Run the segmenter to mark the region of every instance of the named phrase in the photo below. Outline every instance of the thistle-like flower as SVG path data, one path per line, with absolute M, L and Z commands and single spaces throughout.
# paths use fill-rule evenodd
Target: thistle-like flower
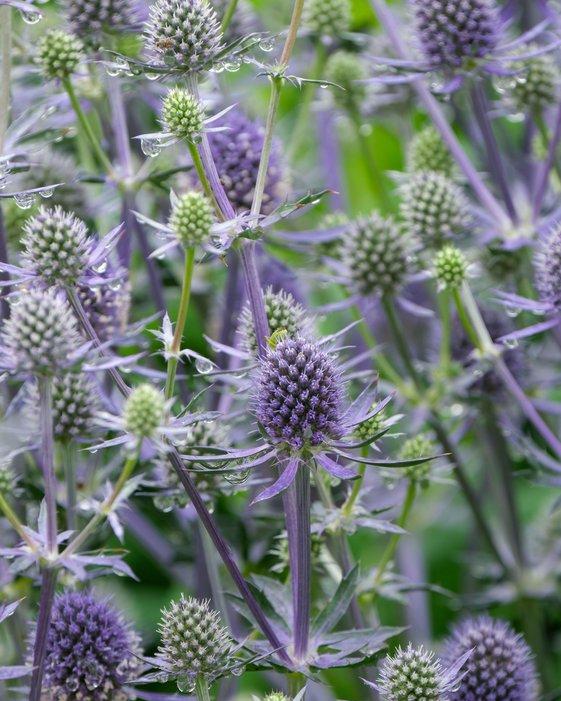
M 504 701 L 535 701 L 538 697 L 538 688 L 536 672 L 531 650 L 521 635 L 516 633 L 506 621 L 492 619 L 488 615 L 468 619 L 459 624 L 445 643 L 442 656 L 443 660 L 450 662 L 471 651 L 466 664 L 466 672 L 457 688 L 450 695 L 451 701 L 486 701 L 490 699 L 500 699 Z
M 407 157 L 408 169 L 411 173 L 416 173 L 429 171 L 439 173 L 448 178 L 453 177 L 455 170 L 455 163 L 446 145 L 437 131 L 433 126 L 429 125 L 416 133 L 409 145 Z
M 437 252 L 435 259 L 435 275 L 438 285 L 442 289 L 456 289 L 461 286 L 465 280 L 467 275 L 468 265 L 466 258 L 462 251 L 453 245 L 447 244 L 442 249 Z
M 214 221 L 213 209 L 207 197 L 196 191 L 190 191 L 178 197 L 172 209 L 168 224 L 184 249 L 193 248 L 209 240 L 212 225 Z
M 551 56 L 547 54 L 540 54 L 527 59 L 522 64 L 522 68 L 513 77 L 508 91 L 516 109 L 524 112 L 529 111 L 538 113 L 556 103 L 557 90 L 559 82 L 557 68 Z M 530 47 L 530 49 L 538 47 Z
M 361 82 L 368 77 L 364 63 L 358 54 L 343 50 L 335 51 L 330 57 L 326 65 L 325 73 L 326 79 L 338 86 L 333 88 L 333 98 L 336 104 L 343 110 L 355 106 L 360 103 L 366 94 L 366 86 Z
M 96 46 L 101 42 L 103 33 L 119 33 L 133 27 L 137 20 L 136 4 L 135 0 L 66 0 L 66 12 L 70 27 L 75 35 L 79 37 L 86 44 Z
M 323 37 L 333 37 L 338 36 L 349 30 L 351 16 L 351 12 L 349 0 L 309 0 L 305 4 L 303 22 L 304 26 L 311 32 Z
M 293 338 L 299 335 L 305 335 L 309 327 L 309 321 L 302 305 L 297 302 L 291 294 L 284 291 L 274 292 L 272 287 L 265 289 L 264 298 L 265 306 L 271 337 L 276 332 L 285 331 L 288 338 Z M 247 302 L 240 315 L 238 330 L 245 350 L 254 358 L 257 354 L 258 349 L 251 310 Z
M 149 384 L 142 384 L 133 390 L 125 403 L 123 411 L 123 417 L 125 429 L 131 434 L 140 439 L 152 437 L 163 422 L 165 414 L 165 401 L 163 395 L 156 388 Z
M 424 53 L 431 66 L 444 69 L 456 69 L 462 67 L 467 62 L 487 57 L 497 47 L 500 37 L 500 20 L 495 0 L 412 0 L 416 21 L 417 34 Z
M 406 230 L 412 235 L 416 236 L 426 245 L 438 247 L 449 238 L 462 232 L 469 222 L 469 204 L 461 188 L 453 181 L 440 173 L 430 172 L 420 172 L 412 177 L 403 188 L 402 199 L 400 210 Z
M 195 72 L 209 68 L 223 49 L 223 38 L 219 20 L 215 11 L 207 0 L 158 0 L 150 7 L 150 15 L 145 27 L 146 43 L 148 50 L 161 63 L 188 72 Z
M 116 271 L 114 277 L 109 277 L 106 273 L 108 256 L 118 240 L 123 230 L 121 225 L 99 240 L 88 234 L 86 226 L 79 218 L 57 206 L 52 209 L 43 207 L 25 224 L 23 240 L 24 250 L 22 257 L 25 266 L 21 267 L 0 263 L 0 269 L 9 273 L 13 282 L 28 283 L 37 279 L 49 286 L 58 287 L 74 287 L 79 285 L 94 286 L 117 283 L 124 271 Z
M 251 120 L 239 110 L 232 110 L 222 122 L 224 129 L 210 133 L 209 138 L 212 152 L 223 187 L 233 207 L 238 210 L 249 210 L 252 203 L 263 144 L 264 130 L 261 125 Z M 276 139 L 273 143 L 263 198 L 262 213 L 269 213 L 283 198 L 287 189 L 287 177 L 282 163 L 280 143 Z
M 83 348 L 73 313 L 66 301 L 53 291 L 33 289 L 10 299 L 10 317 L 5 320 L 0 340 L 0 366 L 9 372 L 20 372 L 43 376 L 52 376 L 72 365 L 82 354 Z
M 432 651 L 428 651 L 422 646 L 415 648 L 410 643 L 406 649 L 398 648 L 394 656 L 387 656 L 381 664 L 380 673 L 377 684 L 372 686 L 378 690 L 383 701 L 447 701 L 450 697 L 450 693 L 458 678 L 458 667 L 456 658 L 451 664 L 449 670 L 437 659 Z
M 41 39 L 38 46 L 38 51 L 37 60 L 45 76 L 49 79 L 63 79 L 67 78 L 74 73 L 82 58 L 83 45 L 79 39 L 71 34 L 61 30 L 49 30 Z
M 186 599 L 182 594 L 180 600 L 171 602 L 169 608 L 162 611 L 162 617 L 159 627 L 161 639 L 158 655 L 167 671 L 175 676 L 179 683 L 189 688 L 198 676 L 202 676 L 211 681 L 219 676 L 228 663 L 228 658 L 233 648 L 232 638 L 222 622 L 220 613 L 211 609 L 209 600 L 200 600 L 190 597 Z
M 435 446 L 429 435 L 425 433 L 421 433 L 405 441 L 399 453 L 400 460 L 409 460 L 434 454 Z M 428 462 L 417 465 L 413 465 L 405 468 L 404 473 L 406 478 L 410 480 L 418 483 L 422 486 L 427 486 L 431 470 L 431 466 Z
M 287 696 L 283 693 L 279 691 L 269 692 L 264 698 L 263 701 L 290 701 L 289 697 Z
M 351 223 L 342 239 L 342 259 L 348 274 L 357 290 L 363 295 L 392 293 L 403 284 L 409 267 L 410 248 L 410 240 L 400 232 L 399 228 L 393 220 L 384 218 L 374 212 L 370 216 L 358 219 Z
M 136 655 L 140 652 L 139 639 L 122 617 L 107 601 L 97 600 L 92 594 L 85 592 L 68 592 L 55 597 L 47 639 L 44 686 L 45 698 L 69 701 L 124 701 L 129 697 L 124 687 L 135 675 L 139 667 Z
M 202 105 L 188 90 L 176 87 L 171 89 L 164 99 L 162 109 L 162 119 L 169 132 L 178 138 L 193 141 L 199 138 L 204 126 L 204 109 Z
M 76 287 L 76 292 L 82 306 L 99 339 L 103 342 L 116 341 L 125 331 L 129 317 L 131 298 L 131 288 L 125 270 L 108 268 L 104 270 L 98 270 L 96 276 L 106 281 L 106 284 L 90 284 L 86 281 Z

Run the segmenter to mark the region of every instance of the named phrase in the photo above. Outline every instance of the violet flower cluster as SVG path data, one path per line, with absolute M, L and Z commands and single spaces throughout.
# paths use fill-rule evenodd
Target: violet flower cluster
M 192 699 L 199 701 L 553 701 L 561 695 L 561 500 L 561 406 L 558 388 L 561 342 L 561 9 L 555 0 L 298 0 L 273 4 L 257 0 L 0 0 L 0 698 L 39 701 L 112 701 Z

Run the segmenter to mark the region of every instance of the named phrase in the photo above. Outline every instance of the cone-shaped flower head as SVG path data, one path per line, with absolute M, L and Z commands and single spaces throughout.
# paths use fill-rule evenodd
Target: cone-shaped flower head
M 52 376 L 67 366 L 69 358 L 82 342 L 78 334 L 76 321 L 70 308 L 64 299 L 51 290 L 44 291 L 35 289 L 25 291 L 12 300 L 10 304 L 11 311 L 10 318 L 5 321 L 2 336 L 2 353 L 8 361 L 12 363 L 14 370 L 24 371 L 39 375 Z
M 452 289 L 457 288 L 463 283 L 466 278 L 468 265 L 465 256 L 462 251 L 452 245 L 445 245 L 441 250 L 437 252 L 435 260 L 435 274 L 439 287 Z
M 304 7 L 304 13 L 303 22 L 306 27 L 315 34 L 328 37 L 337 36 L 349 30 L 351 15 L 349 0 L 307 0 Z
M 425 245 L 439 246 L 447 239 L 463 230 L 469 221 L 468 215 L 469 207 L 466 197 L 460 187 L 451 179 L 439 173 L 429 172 L 421 172 L 413 176 L 403 189 L 403 195 L 400 209 L 406 230 L 411 234 L 417 236 Z
M 388 656 L 383 660 L 380 670 L 377 686 L 383 701 L 444 701 L 447 683 L 442 665 L 439 660 L 434 658 L 434 653 L 426 650 L 422 646 L 415 648 L 410 643 L 406 649 L 399 648 L 393 656 Z
M 557 309 L 561 309 L 561 226 L 558 226 L 550 235 L 537 257 L 536 284 L 542 301 L 547 302 Z
M 276 332 L 284 330 L 288 338 L 293 338 L 306 332 L 308 325 L 304 308 L 294 298 L 291 294 L 284 291 L 274 292 L 272 286 L 265 290 L 264 299 L 266 312 L 271 336 Z M 252 356 L 257 355 L 258 349 L 253 320 L 249 303 L 246 303 L 240 315 L 238 330 L 245 348 Z
M 123 411 L 124 424 L 127 432 L 139 438 L 149 438 L 153 436 L 159 426 L 163 423 L 165 415 L 165 401 L 162 393 L 153 386 L 149 384 L 142 384 L 135 388 L 126 400 Z
M 232 647 L 232 640 L 220 617 L 220 613 L 210 608 L 210 601 L 181 596 L 180 600 L 171 603 L 168 609 L 163 610 L 160 624 L 161 644 L 158 650 L 158 655 L 169 670 L 181 678 L 193 679 L 198 675 L 203 675 L 211 679 L 219 674 Z
M 313 446 L 322 444 L 326 439 L 338 439 L 341 434 L 344 392 L 340 373 L 331 356 L 312 342 L 300 337 L 295 339 L 285 338 L 273 348 L 269 348 L 266 355 L 260 363 L 260 371 L 255 396 L 255 413 L 260 424 L 272 440 L 286 443 L 293 448 L 299 449 L 307 444 Z
M 432 66 L 445 69 L 453 69 L 461 67 L 466 61 L 485 57 L 496 48 L 500 35 L 500 21 L 495 0 L 411 0 L 416 18 L 417 33 L 423 52 Z
M 197 71 L 210 66 L 223 48 L 223 38 L 217 14 L 207 0 L 157 0 L 150 8 L 150 15 L 145 28 L 147 47 L 161 63 L 180 68 L 186 71 Z
M 76 69 L 82 57 L 82 51 L 83 47 L 81 41 L 73 35 L 61 30 L 49 30 L 41 39 L 39 43 L 37 59 L 45 76 L 50 79 L 64 79 L 71 75 Z
M 451 663 L 469 650 L 473 650 L 464 668 L 468 670 L 456 690 L 450 696 L 451 701 L 488 701 L 492 699 L 503 701 L 533 701 L 537 700 L 536 673 L 531 651 L 521 635 L 517 634 L 508 623 L 485 616 L 468 619 L 458 625 L 446 642 L 443 651 L 443 660 Z
M 270 693 L 265 696 L 263 701 L 290 701 L 289 697 L 287 696 L 283 693 L 279 691 L 275 691 Z
M 66 0 L 66 12 L 69 24 L 75 35 L 79 37 L 87 44 L 99 45 L 102 32 L 117 33 L 127 29 L 134 25 L 136 18 L 136 5 L 135 0 Z
M 531 111 L 540 112 L 556 102 L 558 79 L 558 70 L 551 56 L 545 53 L 528 59 L 522 65 L 521 71 L 514 76 L 512 81 L 511 94 L 516 108 L 525 112 Z M 515 63 L 515 70 L 519 67 Z
M 251 120 L 243 112 L 231 110 L 219 124 L 228 127 L 226 131 L 210 132 L 209 137 L 212 152 L 222 184 L 231 203 L 235 209 L 246 210 L 250 209 L 252 203 L 263 144 L 264 130 L 260 124 Z M 273 143 L 263 198 L 262 212 L 267 213 L 280 203 L 286 192 L 287 177 L 281 161 L 281 151 L 279 142 L 275 140 Z
M 358 54 L 343 50 L 338 50 L 330 56 L 326 65 L 325 74 L 326 79 L 338 86 L 333 88 L 332 92 L 335 103 L 343 109 L 358 103 L 365 97 L 366 91 L 365 85 L 359 82 L 366 79 L 368 77 L 364 63 Z
M 99 339 L 103 342 L 111 340 L 123 333 L 126 327 L 129 315 L 131 291 L 129 281 L 121 277 L 117 280 L 108 284 L 91 286 L 86 284 L 80 284 L 77 288 L 77 293 L 83 308 Z M 114 276 L 115 272 L 108 268 L 103 272 L 98 270 L 97 275 L 101 277 L 109 277 Z
M 68 701 L 124 701 L 128 697 L 122 686 L 134 675 L 138 666 L 134 653 L 138 653 L 138 638 L 125 622 L 120 614 L 106 601 L 100 601 L 87 592 L 69 592 L 57 596 L 54 601 L 51 620 L 47 638 L 44 687 L 46 698 Z
M 35 269 L 38 275 L 48 284 L 53 285 L 57 284 L 73 286 L 88 266 L 88 259 L 92 244 L 85 224 L 79 218 L 57 206 L 53 209 L 41 207 L 38 213 L 26 222 L 22 241 L 24 248 L 23 258 L 30 267 Z
M 406 440 L 399 453 L 400 460 L 412 460 L 423 457 L 428 457 L 434 454 L 434 445 L 429 435 L 425 433 L 421 433 Z M 431 472 L 431 463 L 427 462 L 416 465 L 412 465 L 405 468 L 404 472 L 407 479 L 418 482 L 425 485 Z
M 360 293 L 366 295 L 377 293 L 392 293 L 403 281 L 408 269 L 408 251 L 409 239 L 401 233 L 393 219 L 385 219 L 375 212 L 369 216 L 358 219 L 351 224 L 344 236 L 342 246 L 342 257 L 351 276 Z
M 211 227 L 214 220 L 212 206 L 206 196 L 196 191 L 190 191 L 177 198 L 174 202 L 168 225 L 173 231 L 179 241 L 184 248 L 193 248 L 209 240 Z
M 162 108 L 162 117 L 163 121 L 171 133 L 179 138 L 194 141 L 198 139 L 204 125 L 204 110 L 202 105 L 188 90 L 181 88 L 172 88 L 165 97 Z
M 455 169 L 454 161 L 446 145 L 435 128 L 429 125 L 417 133 L 410 142 L 408 150 L 408 168 L 410 172 L 415 173 L 427 171 L 437 172 L 447 177 L 451 177 L 454 173 Z

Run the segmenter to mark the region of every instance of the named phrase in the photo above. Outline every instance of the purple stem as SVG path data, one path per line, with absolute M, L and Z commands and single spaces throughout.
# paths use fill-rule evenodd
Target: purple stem
M 555 117 L 554 128 L 554 132 L 549 144 L 547 157 L 539 174 L 535 192 L 533 208 L 534 219 L 538 219 L 547 190 L 550 174 L 555 161 L 557 149 L 561 139 L 561 102 Z
M 336 135 L 336 128 L 333 110 L 321 110 L 318 115 L 317 123 L 319 150 L 326 186 L 335 192 L 331 197 L 332 206 L 336 210 L 345 210 L 345 204 L 342 191 L 341 156 L 339 144 Z
M 561 442 L 549 427 L 538 412 L 531 401 L 526 395 L 504 362 L 502 358 L 498 358 L 495 362 L 495 368 L 509 391 L 517 401 L 521 409 L 525 415 L 559 458 L 561 458 Z
M 9 263 L 8 257 L 7 240 L 7 235 L 2 208 L 0 205 L 0 262 Z M 2 298 L 0 302 L 0 320 L 3 319 L 8 318 L 9 314 L 9 305 L 7 299 L 10 287 L 4 288 Z M 8 273 L 0 273 L 0 279 L 5 280 L 9 278 Z
M 491 122 L 489 116 L 487 100 L 481 81 L 477 78 L 471 90 L 471 97 L 473 110 L 485 144 L 490 169 L 496 181 L 503 196 L 507 210 L 512 221 L 516 222 L 518 218 L 511 195 L 505 170 Z
M 245 580 L 233 557 L 229 546 L 220 533 L 214 520 L 199 493 L 192 479 L 186 470 L 180 455 L 175 446 L 169 445 L 169 460 L 192 503 L 200 520 L 208 533 L 239 591 L 265 636 L 286 664 L 290 664 L 290 658 L 282 646 L 275 632 L 271 626 Z M 97 345 L 99 341 L 89 321 L 77 296 L 69 292 L 69 298 L 79 318 L 88 337 Z M 113 368 L 109 372 L 123 396 L 128 397 L 131 391 L 117 370 Z
M 44 665 L 46 654 L 46 646 L 52 608 L 54 597 L 57 574 L 56 569 L 45 569 L 42 574 L 41 592 L 40 596 L 38 620 L 35 634 L 33 663 L 34 669 L 32 677 L 29 697 L 29 701 L 39 701 L 42 697 L 42 683 L 44 672 Z
M 425 83 L 420 78 L 412 84 L 426 110 L 480 201 L 501 228 L 509 228 L 510 220 L 500 204 L 485 184 L 471 162 L 451 128 L 438 102 L 430 92 Z M 371 0 L 372 5 L 391 42 L 398 57 L 405 59 L 409 58 L 406 48 L 401 39 L 399 30 L 394 16 L 383 0 Z
M 310 488 L 310 471 L 307 465 L 301 464 L 298 469 L 294 480 L 283 494 L 283 502 L 288 540 L 288 544 L 291 567 L 292 596 L 293 608 L 294 653 L 297 660 L 302 660 L 306 658 L 308 648 L 311 590 L 311 547 L 310 514 L 311 503 Z
M 57 525 L 56 480 L 54 470 L 54 448 L 52 406 L 52 387 L 50 378 L 38 377 L 40 410 L 41 442 L 41 462 L 44 480 L 45 503 L 46 513 L 46 546 L 49 554 L 56 553 L 57 547 Z

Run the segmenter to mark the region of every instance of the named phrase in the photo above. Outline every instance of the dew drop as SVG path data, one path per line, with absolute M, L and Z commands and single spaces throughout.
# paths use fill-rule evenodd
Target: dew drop
M 49 189 L 44 189 L 39 192 L 41 193 L 39 193 L 41 197 L 47 199 L 52 197 L 54 193 L 54 188 L 47 188 Z
M 42 19 L 42 15 L 39 11 L 22 11 L 21 14 L 23 20 L 26 24 L 33 25 L 37 23 Z
M 177 679 L 177 686 L 178 690 L 182 692 L 191 693 L 195 690 L 195 686 L 192 677 L 181 677 Z
M 158 140 L 143 138 L 141 141 L 141 149 L 144 154 L 149 157 L 154 157 L 158 156 L 161 152 L 161 142 Z
M 207 374 L 211 372 L 213 368 L 213 363 L 209 360 L 205 358 L 197 358 L 195 361 L 195 366 L 197 370 L 200 374 Z
M 24 210 L 29 209 L 34 205 L 36 199 L 34 193 L 18 193 L 13 196 L 14 201 L 19 208 Z
M 273 50 L 274 46 L 274 40 L 271 38 L 263 38 L 259 43 L 259 47 L 262 51 L 266 52 L 270 52 Z
M 92 268 L 96 273 L 103 274 L 107 269 L 107 261 L 101 261 L 100 263 L 92 267 Z
M 66 681 L 65 684 L 66 689 L 71 692 L 77 691 L 80 683 L 78 677 L 74 676 L 69 676 Z

